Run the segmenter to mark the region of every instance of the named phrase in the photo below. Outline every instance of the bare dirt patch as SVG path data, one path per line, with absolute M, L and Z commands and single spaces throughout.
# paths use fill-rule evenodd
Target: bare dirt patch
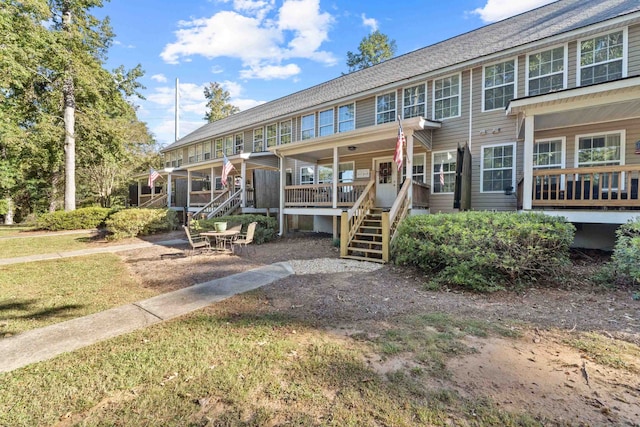
M 586 254 L 575 258 L 571 278 L 560 287 L 537 286 L 520 292 L 507 291 L 486 295 L 469 293 L 458 290 L 428 291 L 424 289 L 425 276 L 414 270 L 388 264 L 372 272 L 348 272 L 293 275 L 254 292 L 251 296 L 237 296 L 223 303 L 228 312 L 277 312 L 296 322 L 309 324 L 347 338 L 357 335 L 374 336 L 412 314 L 441 312 L 455 318 L 473 319 L 493 323 L 520 333 L 520 338 L 477 337 L 467 336 L 464 343 L 475 350 L 474 354 L 449 359 L 447 365 L 451 377 L 436 383 L 471 398 L 488 398 L 501 408 L 548 418 L 558 425 L 640 425 L 640 357 L 631 357 L 625 367 L 610 367 L 591 359 L 568 343 L 586 332 L 597 332 L 614 344 L 620 342 L 640 344 L 640 301 L 633 301 L 631 289 L 602 290 L 589 285 L 586 280 L 603 257 Z M 120 253 L 131 270 L 145 285 L 164 292 L 188 286 L 275 262 L 294 260 L 340 257 L 328 236 L 296 235 L 255 247 L 239 256 L 222 254 L 173 257 L 167 254 L 181 254 L 185 248 L 155 247 Z M 381 372 L 415 367 L 410 355 L 377 361 Z M 181 237 L 181 232 L 153 238 L 157 240 Z

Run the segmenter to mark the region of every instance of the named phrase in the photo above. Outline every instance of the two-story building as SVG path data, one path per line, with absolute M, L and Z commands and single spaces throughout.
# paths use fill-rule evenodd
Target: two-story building
M 638 183 L 640 176 L 640 3 L 636 0 L 562 0 L 334 79 L 206 125 L 163 149 L 166 169 L 161 172 L 169 185 L 169 204 L 211 214 L 223 203 L 253 213 L 267 209 L 279 215 L 282 233 L 288 227 L 327 231 L 341 237 L 343 255 L 364 255 L 370 250 L 384 258 L 389 250 L 365 242 L 389 241 L 399 220 L 409 212 L 454 212 L 459 209 L 540 211 L 552 215 L 561 215 L 578 225 L 580 246 L 610 247 L 615 227 L 640 214 Z M 236 166 L 225 193 L 220 182 L 224 154 Z M 400 123 L 406 140 L 401 168 L 393 161 Z

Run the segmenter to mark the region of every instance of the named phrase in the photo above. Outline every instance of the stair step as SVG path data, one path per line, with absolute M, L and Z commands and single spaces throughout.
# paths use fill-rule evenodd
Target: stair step
M 366 253 L 369 254 L 377 254 L 382 255 L 383 251 L 381 250 L 364 248 L 360 248 L 348 247 L 347 250 L 349 254 L 349 251 L 360 252 Z
M 377 258 L 371 258 L 363 257 L 352 255 L 341 256 L 342 259 L 351 259 L 355 260 L 371 262 L 384 263 L 383 259 Z
M 377 233 L 376 233 L 357 232 L 356 232 L 354 236 L 355 237 L 377 237 L 381 238 L 382 236 L 381 234 Z

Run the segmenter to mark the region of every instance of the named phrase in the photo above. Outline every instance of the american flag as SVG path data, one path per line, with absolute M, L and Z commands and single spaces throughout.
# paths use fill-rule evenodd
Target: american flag
M 405 142 L 405 138 L 399 116 L 398 117 L 398 135 L 397 139 L 395 152 L 393 160 L 397 165 L 398 171 L 400 171 L 402 166 L 403 156 L 403 147 Z
M 228 185 L 227 184 L 227 178 L 230 172 L 235 168 L 225 155 L 227 154 L 223 154 L 223 163 L 221 179 L 221 184 L 224 186 Z
M 160 177 L 160 175 L 155 169 L 151 168 L 150 167 L 150 171 L 148 179 L 148 186 L 151 187 L 152 187 L 155 180 Z

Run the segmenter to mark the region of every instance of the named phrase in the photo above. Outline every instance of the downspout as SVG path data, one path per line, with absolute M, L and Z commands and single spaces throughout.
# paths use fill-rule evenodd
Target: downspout
M 286 180 L 286 173 L 284 156 L 279 153 L 277 149 L 274 149 L 273 152 L 278 157 L 279 161 L 280 180 L 279 197 L 279 213 L 278 211 L 279 219 L 279 235 L 281 238 L 284 234 L 284 212 L 285 196 L 284 187 Z

